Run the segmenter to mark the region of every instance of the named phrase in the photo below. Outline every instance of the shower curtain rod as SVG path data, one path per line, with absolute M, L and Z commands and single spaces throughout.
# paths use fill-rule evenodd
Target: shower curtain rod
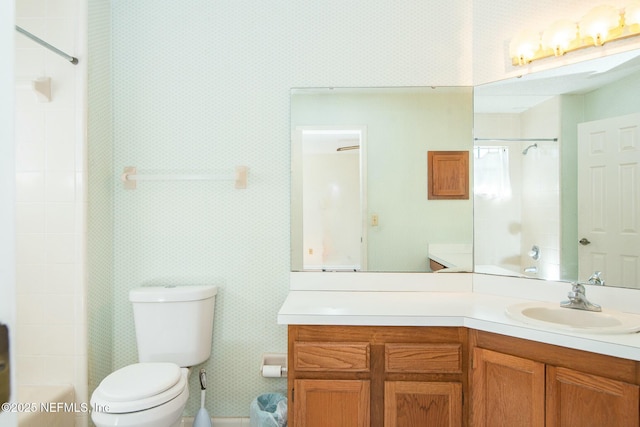
M 22 34 L 44 47 L 61 56 L 70 62 L 74 65 L 78 63 L 78 59 L 72 56 L 67 54 L 41 39 L 20 27 L 21 26 L 15 25 L 15 30 Z
M 554 142 L 558 141 L 558 138 L 474 138 L 474 141 L 485 141 L 508 142 L 537 142 L 535 141 L 542 142 Z

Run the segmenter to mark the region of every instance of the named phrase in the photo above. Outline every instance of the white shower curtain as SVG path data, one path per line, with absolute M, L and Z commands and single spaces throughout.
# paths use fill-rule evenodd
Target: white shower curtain
M 509 172 L 509 154 L 508 147 L 500 146 L 475 146 L 474 151 L 475 162 L 474 169 L 474 191 L 475 195 L 486 199 L 505 200 L 511 198 L 511 188 Z

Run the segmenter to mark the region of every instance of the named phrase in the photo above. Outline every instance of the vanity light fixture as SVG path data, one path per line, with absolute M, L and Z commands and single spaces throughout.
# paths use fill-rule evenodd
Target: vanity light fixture
M 616 35 L 611 33 L 613 33 L 622 28 L 621 19 L 621 15 L 613 6 L 602 5 L 593 8 L 584 16 L 579 23 L 580 33 L 583 37 L 587 36 L 591 37 L 594 46 L 600 46 Z
M 593 46 L 602 46 L 604 43 L 640 35 L 640 1 L 634 1 L 620 11 L 612 6 L 603 5 L 592 8 L 578 23 L 567 20 L 559 20 L 555 22 L 541 34 L 529 30 L 525 30 L 518 34 L 510 43 L 509 52 L 513 65 L 525 65 L 535 60 L 555 56 L 560 56 L 572 51 Z

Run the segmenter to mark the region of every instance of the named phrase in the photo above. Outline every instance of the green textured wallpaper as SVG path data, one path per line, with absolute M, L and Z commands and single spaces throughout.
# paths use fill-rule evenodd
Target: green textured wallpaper
M 113 347 L 113 160 L 111 81 L 111 25 L 110 2 L 106 0 L 89 0 L 88 5 L 88 109 L 87 116 L 88 160 L 87 255 L 87 306 L 89 389 L 89 396 L 102 379 L 112 371 Z
M 108 212 L 112 205 L 112 253 L 91 268 L 103 280 L 112 274 L 111 288 L 99 281 L 90 282 L 90 298 L 101 299 L 113 309 L 111 337 L 96 328 L 92 342 L 101 364 L 111 359 L 112 369 L 137 361 L 131 304 L 127 298 L 130 288 L 150 284 L 218 284 L 212 354 L 205 364 L 210 382 L 206 405 L 213 417 L 248 416 L 251 399 L 264 392 L 286 390 L 285 379 L 263 379 L 259 372 L 262 352 L 286 352 L 286 326 L 276 325 L 276 316 L 289 288 L 289 196 L 290 192 L 289 91 L 292 87 L 327 86 L 366 86 L 469 85 L 472 70 L 451 51 L 469 52 L 470 28 L 443 42 L 451 20 L 466 19 L 472 14 L 467 2 L 451 5 L 432 1 L 291 2 L 282 0 L 229 2 L 125 0 L 110 3 L 111 79 L 113 157 L 111 183 L 114 191 L 109 195 L 106 182 L 95 182 L 105 209 L 100 238 L 109 239 Z M 136 166 L 140 173 L 188 173 L 230 171 L 238 164 L 250 167 L 248 189 L 236 190 L 230 182 L 140 182 L 136 190 L 123 190 L 117 178 L 125 166 Z M 200 402 L 196 375 L 192 375 L 188 414 L 193 415 Z M 99 150 L 109 151 L 107 142 Z

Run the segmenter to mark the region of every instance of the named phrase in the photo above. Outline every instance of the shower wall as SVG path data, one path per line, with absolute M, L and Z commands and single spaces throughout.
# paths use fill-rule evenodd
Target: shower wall
M 528 148 L 526 156 L 522 152 L 534 141 L 512 142 L 495 142 L 508 148 L 509 156 L 509 172 L 511 184 L 511 196 L 503 199 L 486 199 L 480 196 L 474 199 L 474 224 L 475 264 L 482 266 L 482 271 L 496 267 L 524 275 L 527 267 L 536 267 L 537 273 L 525 273 L 532 277 L 559 278 L 560 242 L 559 142 L 536 141 L 537 147 Z M 539 104 L 520 114 L 476 114 L 474 124 L 476 138 L 537 138 L 544 139 L 560 137 L 559 111 L 560 99 L 555 98 Z M 535 260 L 528 254 L 534 245 L 540 248 L 540 259 Z M 486 146 L 492 142 L 482 142 Z
M 537 274 L 531 274 L 532 277 L 543 277 L 550 280 L 560 280 L 560 145 L 562 141 L 560 137 L 560 97 L 555 97 L 537 105 L 521 115 L 522 138 L 558 139 L 558 141 L 539 141 L 536 148 L 532 148 L 522 158 L 522 215 L 521 264 L 522 268 L 537 267 Z M 529 254 L 535 244 L 540 250 L 539 260 L 534 260 Z M 522 143 L 521 152 L 530 143 Z
M 508 158 L 511 193 L 510 197 L 489 199 L 477 196 L 474 197 L 474 264 L 487 269 L 497 267 L 511 271 L 521 271 L 520 253 L 521 249 L 522 185 L 522 150 L 519 143 L 511 143 L 483 141 L 482 146 L 506 146 L 508 150 Z M 521 132 L 521 122 L 519 114 L 494 114 L 474 114 L 474 137 L 479 138 L 516 138 Z
M 16 169 L 16 281 L 17 303 L 17 376 L 19 385 L 37 385 L 73 384 L 78 403 L 87 403 L 87 352 L 85 298 L 86 180 L 86 143 L 84 131 L 84 112 L 86 71 L 83 36 L 85 22 L 83 2 L 79 0 L 65 0 L 44 3 L 36 0 L 21 0 L 16 3 L 16 24 L 62 50 L 80 58 L 80 64 L 75 66 L 23 36 L 16 33 L 15 59 L 16 91 L 15 117 Z M 29 85 L 32 78 L 51 77 L 51 102 L 39 102 Z M 77 413 L 78 425 L 86 423 L 87 413 Z

